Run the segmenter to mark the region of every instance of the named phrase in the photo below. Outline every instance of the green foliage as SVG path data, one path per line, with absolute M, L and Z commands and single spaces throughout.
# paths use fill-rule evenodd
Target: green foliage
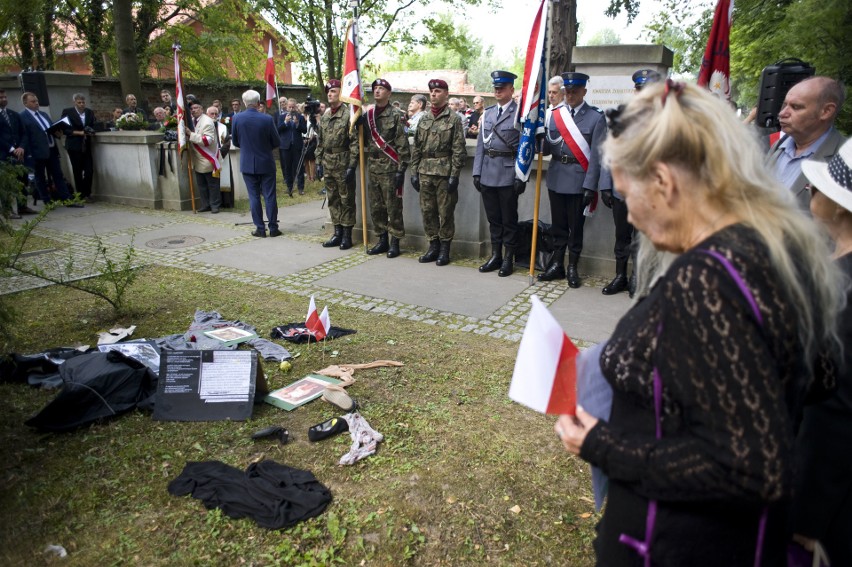
M 697 2 L 686 0 L 666 0 L 663 9 L 645 29 L 649 40 L 654 43 L 667 46 L 674 52 L 673 73 L 696 76 L 703 56 L 712 21 L 715 2 L 704 0 Z
M 588 40 L 583 42 L 582 45 L 590 46 L 613 45 L 621 44 L 621 40 L 619 34 L 614 30 L 610 28 L 603 28 L 591 36 Z

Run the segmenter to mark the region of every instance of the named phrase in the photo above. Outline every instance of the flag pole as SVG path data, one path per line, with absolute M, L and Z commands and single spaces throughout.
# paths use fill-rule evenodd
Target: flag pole
M 535 188 L 535 197 L 533 213 L 533 220 L 531 250 L 529 276 L 529 286 L 535 283 L 534 273 L 535 269 L 535 262 L 537 250 L 537 243 L 541 189 L 542 172 L 543 162 L 543 148 L 539 147 L 537 163 L 537 170 Z M 543 146 L 543 139 L 541 143 Z
M 194 193 L 194 173 L 192 165 L 192 155 L 191 150 L 186 152 L 190 192 L 191 204 L 193 213 L 196 214 L 197 213 L 195 200 Z
M 362 231 L 363 245 L 366 252 L 368 244 L 367 225 L 366 200 L 365 162 L 363 127 L 363 124 L 359 124 L 358 128 L 359 148 L 359 164 L 361 187 L 361 201 Z

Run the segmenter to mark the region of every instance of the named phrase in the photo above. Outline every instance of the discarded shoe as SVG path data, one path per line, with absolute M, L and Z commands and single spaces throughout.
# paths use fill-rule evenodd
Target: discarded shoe
M 309 440 L 313 442 L 319 441 L 349 430 L 348 422 L 344 419 L 336 417 L 329 420 L 311 427 L 309 428 L 308 435 Z
M 347 413 L 357 410 L 357 403 L 349 395 L 343 387 L 334 384 L 326 386 L 321 398 Z
M 251 435 L 252 440 L 258 440 L 273 437 L 277 437 L 279 441 L 282 445 L 287 443 L 289 440 L 289 431 L 281 426 L 272 426 L 260 430 Z

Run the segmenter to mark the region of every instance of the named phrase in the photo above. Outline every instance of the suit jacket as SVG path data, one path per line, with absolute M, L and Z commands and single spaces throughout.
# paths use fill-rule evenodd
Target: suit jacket
M 280 150 L 293 150 L 301 153 L 303 146 L 303 136 L 307 130 L 307 126 L 306 121 L 303 115 L 297 112 L 293 113 L 298 119 L 294 122 L 289 122 L 284 119 L 291 113 L 283 113 L 277 112 L 274 116 L 275 123 L 280 139 Z
M 26 148 L 28 138 L 20 117 L 17 113 L 7 108 L 6 112 L 9 119 L 9 125 L 0 117 L 0 156 L 7 157 L 12 157 L 11 150 L 18 148 Z
M 24 109 L 19 114 L 24 129 L 26 133 L 28 144 L 25 149 L 26 157 L 36 160 L 47 160 L 50 156 L 50 149 L 47 134 L 37 119 L 33 117 L 28 109 Z M 45 119 L 48 125 L 54 121 L 44 112 L 40 110 L 37 113 Z
M 481 128 L 478 135 L 473 167 L 473 176 L 480 176 L 481 184 L 491 187 L 502 187 L 511 186 L 515 180 L 514 165 L 520 136 L 520 132 L 515 128 L 514 119 L 517 109 L 517 103 L 511 101 L 498 119 L 499 105 L 494 105 L 486 108 L 483 118 Z M 487 153 L 489 149 L 497 152 L 510 153 L 515 155 L 489 157 Z
M 592 190 L 612 188 L 610 182 L 608 187 L 603 184 L 608 179 L 607 175 L 601 175 L 601 165 L 600 146 L 606 135 L 606 123 L 603 113 L 596 107 L 584 103 L 574 116 L 574 122 L 591 149 L 588 170 L 584 171 L 579 163 L 560 163 L 561 156 L 575 157 L 567 144 L 565 144 L 557 127 L 554 115 L 557 110 L 551 112 L 547 127 L 545 154 L 551 154 L 546 180 L 548 189 L 560 194 L 581 194 L 587 189 Z
M 203 113 L 199 118 L 198 122 L 193 131 L 188 134 L 193 160 L 193 167 L 196 172 L 201 173 L 208 173 L 213 172 L 215 167 L 211 159 L 214 155 L 219 160 L 219 148 L 218 135 L 215 122 L 208 116 Z
M 280 141 L 272 116 L 258 112 L 256 108 L 250 108 L 245 111 L 239 113 L 232 120 L 232 137 L 234 145 L 240 148 L 240 169 L 242 173 L 255 174 L 276 174 L 276 166 L 272 151 L 280 146 Z
M 65 140 L 65 148 L 69 151 L 83 152 L 90 148 L 88 144 L 84 142 L 88 141 L 86 136 L 78 136 L 73 134 L 74 131 L 82 131 L 85 126 L 94 128 L 96 118 L 93 111 L 87 107 L 84 111 L 85 124 L 80 120 L 80 116 L 75 106 L 62 110 L 61 117 L 67 117 L 72 125 L 64 128 Z
M 815 153 L 811 156 L 810 160 L 826 162 L 836 155 L 846 138 L 836 129 L 832 128 L 829 135 Z M 796 201 L 800 208 L 806 211 L 810 214 L 810 194 L 806 191 L 802 191 L 805 185 L 808 181 L 804 174 L 800 172 L 793 185 L 790 189 L 794 193 Z M 786 140 L 787 136 L 782 136 L 770 149 L 768 160 L 768 164 L 773 172 L 780 155 L 783 153 L 780 146 Z

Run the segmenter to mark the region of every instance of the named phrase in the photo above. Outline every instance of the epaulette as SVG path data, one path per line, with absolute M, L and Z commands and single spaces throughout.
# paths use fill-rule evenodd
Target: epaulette
M 591 105 L 590 106 L 587 102 L 587 106 L 591 109 L 599 113 L 599 114 L 603 114 L 603 110 L 595 106 Z

